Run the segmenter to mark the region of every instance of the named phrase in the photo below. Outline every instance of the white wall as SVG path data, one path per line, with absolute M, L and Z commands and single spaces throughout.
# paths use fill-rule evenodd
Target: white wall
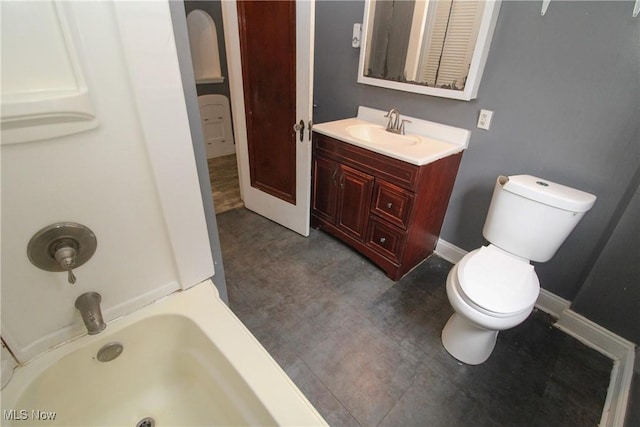
M 102 2 L 73 2 L 64 5 L 81 63 L 98 124 L 96 129 L 68 136 L 27 143 L 3 145 L 1 154 L 2 192 L 2 272 L 2 336 L 17 357 L 23 362 L 49 347 L 85 331 L 74 304 L 75 298 L 86 291 L 98 291 L 103 297 L 103 312 L 107 321 L 135 309 L 175 290 L 189 286 L 212 275 L 213 267 L 196 172 L 167 2 L 153 2 L 117 4 Z M 31 265 L 26 255 L 26 247 L 31 236 L 43 227 L 59 221 L 79 222 L 91 228 L 99 240 L 95 256 L 76 271 L 77 284 L 66 283 L 66 274 L 46 272 Z

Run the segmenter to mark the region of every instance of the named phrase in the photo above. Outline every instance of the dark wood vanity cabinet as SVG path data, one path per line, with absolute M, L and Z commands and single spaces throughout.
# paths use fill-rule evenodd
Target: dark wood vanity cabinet
M 462 153 L 458 153 L 422 166 L 417 166 L 352 145 L 318 133 L 313 135 L 312 191 L 312 210 L 311 225 L 337 237 L 368 257 L 392 279 L 396 281 L 431 254 L 435 248 L 460 162 Z
M 314 157 L 313 170 L 314 194 L 318 195 L 313 198 L 312 206 L 314 213 L 329 223 L 333 224 L 337 229 L 358 239 L 364 239 L 369 215 L 369 206 L 373 189 L 374 177 L 331 159 L 320 157 Z

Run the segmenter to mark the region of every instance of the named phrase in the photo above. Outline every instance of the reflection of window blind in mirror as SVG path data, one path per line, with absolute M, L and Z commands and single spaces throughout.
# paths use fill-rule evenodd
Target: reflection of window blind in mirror
M 475 0 L 440 0 L 432 3 L 435 7 L 431 16 L 433 23 L 430 32 L 426 34 L 425 49 L 422 54 L 421 69 L 422 80 L 431 86 L 444 87 L 460 90 L 464 88 L 466 78 L 472 57 L 484 6 L 484 2 Z

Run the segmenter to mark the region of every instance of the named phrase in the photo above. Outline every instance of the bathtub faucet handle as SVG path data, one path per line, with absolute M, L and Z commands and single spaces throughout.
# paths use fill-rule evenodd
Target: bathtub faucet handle
M 67 245 L 66 243 L 60 243 L 56 249 L 55 254 L 55 258 L 58 263 L 62 268 L 68 272 L 68 282 L 71 284 L 75 284 L 76 278 L 72 270 L 75 265 L 77 252 L 75 248 L 71 245 Z
M 36 233 L 30 240 L 27 246 L 27 255 L 31 263 L 37 267 L 46 271 L 57 272 L 67 272 L 68 280 L 70 284 L 76 283 L 76 277 L 73 270 L 83 265 L 94 255 L 97 245 L 96 235 L 86 226 L 71 222 L 61 222 L 47 226 Z

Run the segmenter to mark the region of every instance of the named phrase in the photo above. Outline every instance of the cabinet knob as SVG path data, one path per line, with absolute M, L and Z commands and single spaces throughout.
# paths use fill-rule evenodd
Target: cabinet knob
M 392 206 L 392 202 L 387 202 L 386 205 L 386 206 L 389 210 Z
M 381 237 L 379 240 L 380 243 L 385 243 L 386 239 L 385 237 Z

